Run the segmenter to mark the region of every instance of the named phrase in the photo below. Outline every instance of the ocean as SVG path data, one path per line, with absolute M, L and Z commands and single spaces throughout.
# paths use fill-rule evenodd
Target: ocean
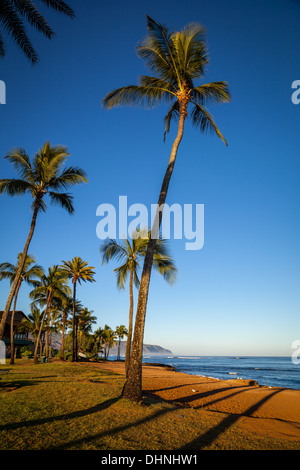
M 245 379 L 256 380 L 258 384 L 273 387 L 280 387 L 294 389 L 300 389 L 300 364 L 293 364 L 291 357 L 268 357 L 244 356 L 240 357 L 220 356 L 155 356 L 143 356 L 143 362 L 164 364 L 172 366 L 179 372 L 195 375 L 211 377 L 221 379 L 235 379 L 240 378 Z

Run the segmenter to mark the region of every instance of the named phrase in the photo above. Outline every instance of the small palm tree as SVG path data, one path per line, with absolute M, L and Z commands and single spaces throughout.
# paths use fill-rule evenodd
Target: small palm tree
M 158 206 L 150 241 L 147 248 L 140 285 L 132 350 L 132 359 L 130 365 L 129 375 L 124 387 L 123 396 L 135 401 L 140 401 L 142 394 L 142 356 L 144 327 L 153 257 L 170 181 L 173 171 L 179 146 L 183 136 L 185 121 L 189 117 L 193 125 L 199 128 L 201 132 L 211 131 L 215 134 L 227 145 L 226 141 L 208 110 L 206 105 L 212 102 L 220 103 L 230 101 L 230 95 L 227 83 L 223 81 L 197 85 L 194 81 L 203 77 L 205 68 L 208 64 L 207 50 L 205 42 L 205 30 L 201 25 L 191 24 L 179 32 L 169 32 L 167 28 L 147 16 L 148 36 L 137 46 L 137 52 L 155 76 L 140 76 L 139 84 L 122 87 L 109 93 L 104 97 L 103 102 L 106 109 L 123 105 L 144 105 L 151 107 L 164 101 L 171 105 L 164 119 L 165 125 L 164 139 L 169 131 L 172 120 L 178 120 L 178 129 L 162 184 L 158 200 Z M 187 109 L 192 106 L 191 112 Z
M 0 179 L 0 194 L 5 193 L 11 196 L 16 196 L 26 194 L 30 194 L 33 199 L 32 205 L 33 213 L 29 233 L 22 254 L 17 272 L 8 297 L 0 324 L 0 340 L 2 339 L 4 328 L 9 310 L 18 285 L 25 261 L 29 246 L 33 236 L 36 224 L 37 216 L 40 212 L 45 212 L 47 208 L 44 198 L 47 194 L 50 198 L 51 204 L 58 204 L 70 214 L 74 214 L 73 198 L 69 193 L 63 192 L 66 188 L 80 183 L 87 182 L 86 175 L 82 169 L 74 167 L 62 168 L 69 154 L 66 147 L 60 146 L 51 146 L 49 142 L 46 142 L 39 152 L 35 154 L 32 163 L 24 149 L 18 149 L 9 153 L 5 157 L 17 170 L 19 177 L 18 179 Z
M 42 352 L 42 347 L 41 342 L 42 340 L 41 335 L 44 331 L 42 323 L 43 314 L 41 312 L 39 308 L 34 305 L 31 305 L 31 312 L 27 318 L 23 318 L 19 327 L 17 331 L 26 331 L 32 334 L 34 338 L 35 344 L 37 348 L 40 347 L 40 355 Z
M 63 264 L 60 267 L 61 271 L 70 279 L 72 280 L 73 286 L 73 307 L 72 330 L 72 360 L 73 362 L 77 360 L 77 356 L 75 340 L 75 316 L 76 294 L 76 288 L 77 280 L 81 285 L 81 281 L 86 282 L 95 282 L 93 277 L 95 274 L 93 267 L 88 266 L 88 262 L 84 261 L 79 257 L 75 257 L 70 261 L 62 261 Z
M 128 333 L 126 345 L 125 362 L 126 376 L 128 372 L 131 351 L 131 347 L 133 324 L 133 284 L 138 288 L 140 284 L 139 277 L 140 262 L 145 258 L 150 235 L 150 231 L 138 229 L 132 233 L 131 240 L 125 239 L 123 243 L 118 243 L 114 240 L 108 239 L 104 242 L 100 248 L 102 255 L 102 264 L 113 259 L 121 263 L 115 270 L 117 277 L 117 287 L 121 289 L 125 289 L 125 283 L 129 275 L 129 291 L 130 299 L 129 316 Z M 166 240 L 159 239 L 156 244 L 153 257 L 153 262 L 154 266 L 164 277 L 169 282 L 173 282 L 175 276 L 176 268 L 173 261 L 167 253 Z
M 39 333 L 34 354 L 34 362 L 38 364 L 37 352 L 37 348 L 44 324 L 45 318 L 47 318 L 48 314 L 51 310 L 52 303 L 54 298 L 57 298 L 65 300 L 67 297 L 71 295 L 71 290 L 67 284 L 67 278 L 65 274 L 61 271 L 57 265 L 49 268 L 48 270 L 48 274 L 43 276 L 39 285 L 30 293 L 30 297 L 34 300 L 34 303 L 38 303 L 45 307 L 43 314 Z
M 81 347 L 82 335 L 90 333 L 92 330 L 92 325 L 96 323 L 97 322 L 97 318 L 96 317 L 92 315 L 93 311 L 89 311 L 86 307 L 80 310 L 78 315 L 76 325 L 77 323 L 79 334 L 79 341 L 78 348 L 76 349 L 80 350 Z
M 104 351 L 102 347 L 104 343 L 104 332 L 103 328 L 99 327 L 95 330 L 95 331 L 93 335 L 97 349 L 97 353 L 101 352 L 105 352 Z
M 65 299 L 62 299 L 61 304 L 62 318 L 61 327 L 62 341 L 60 353 L 60 359 L 64 361 L 64 353 L 65 345 L 64 347 L 65 339 L 65 333 L 68 321 L 68 316 L 73 310 L 73 300 L 72 296 L 70 296 Z M 75 313 L 80 311 L 81 305 L 79 301 L 77 301 L 75 307 Z
M 104 328 L 99 330 L 99 334 L 101 338 L 101 343 L 103 344 L 104 348 L 104 359 L 107 360 L 109 355 L 109 350 L 111 346 L 115 343 L 116 339 L 116 335 L 114 331 L 106 324 L 105 324 Z
M 117 335 L 119 339 L 118 344 L 118 349 L 117 360 L 120 360 L 120 352 L 121 340 L 125 337 L 123 336 L 128 336 L 128 331 L 124 324 L 116 327 L 116 335 Z
M 37 30 L 42 33 L 45 37 L 49 39 L 53 38 L 54 33 L 45 19 L 37 9 L 33 0 L 1 0 L 0 9 L 0 22 L 2 26 L 1 28 L 11 36 L 30 61 L 34 64 L 38 62 L 38 56 L 31 43 L 26 32 L 23 22 L 24 22 L 23 18 L 32 26 Z M 63 0 L 41 0 L 45 5 L 54 9 L 72 18 L 75 16 L 73 11 Z M 5 57 L 5 48 L 2 36 L 0 36 L 0 58 Z
M 38 280 L 35 278 L 40 278 L 43 276 L 44 272 L 42 267 L 36 264 L 34 264 L 36 260 L 33 256 L 27 254 L 25 261 L 17 287 L 15 293 L 13 306 L 11 318 L 11 329 L 10 333 L 11 341 L 11 353 L 10 364 L 14 364 L 14 333 L 13 328 L 14 316 L 16 308 L 17 301 L 20 288 L 23 281 L 29 285 L 33 287 L 38 286 Z M 0 264 L 0 280 L 5 279 L 9 279 L 11 286 L 13 283 L 15 278 L 18 271 L 22 253 L 18 253 L 17 263 L 14 265 L 8 262 Z

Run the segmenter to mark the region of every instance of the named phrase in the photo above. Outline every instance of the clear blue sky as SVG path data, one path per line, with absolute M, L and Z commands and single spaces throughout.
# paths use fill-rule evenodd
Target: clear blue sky
M 76 213 L 71 217 L 60 208 L 49 205 L 48 212 L 39 216 L 30 251 L 45 268 L 78 255 L 96 267 L 96 283 L 78 287 L 78 297 L 98 318 L 98 326 L 127 324 L 129 299 L 127 290 L 122 293 L 116 289 L 112 263 L 102 268 L 99 252 L 100 241 L 96 235 L 96 207 L 103 203 L 117 204 L 119 195 L 126 195 L 129 203 L 155 204 L 175 133 L 176 125 L 163 144 L 163 126 L 164 106 L 151 110 L 122 108 L 105 111 L 101 106 L 101 99 L 112 89 L 137 82 L 138 75 L 145 73 L 144 64 L 135 53 L 136 43 L 146 35 L 146 14 L 176 30 L 193 21 L 201 23 L 206 27 L 210 62 L 204 81 L 228 80 L 232 96 L 231 103 L 209 107 L 229 145 L 228 149 L 217 137 L 201 134 L 187 122 L 167 200 L 169 204 L 205 204 L 205 242 L 202 251 L 185 251 L 184 241 L 170 241 L 169 247 L 178 267 L 177 283 L 169 287 L 156 272 L 152 275 L 144 341 L 171 349 L 176 354 L 223 355 L 291 355 L 291 343 L 300 337 L 300 252 L 299 179 L 300 165 L 299 142 L 300 107 L 291 103 L 292 81 L 300 79 L 300 0 L 188 0 L 183 4 L 177 0 L 113 2 L 69 0 L 77 15 L 75 21 L 43 9 L 56 33 L 55 40 L 49 41 L 30 28 L 30 36 L 40 56 L 40 64 L 34 68 L 11 41 L 7 40 L 7 57 L 0 62 L 0 79 L 6 82 L 8 104 L 0 106 L 1 137 L 0 144 L 0 177 L 14 177 L 15 173 L 3 156 L 14 147 L 24 147 L 31 156 L 49 139 L 52 145 L 65 144 L 71 153 L 70 164 L 81 166 L 88 172 L 89 182 L 74 189 Z M 17 253 L 23 249 L 31 217 L 29 197 L 15 198 L 0 196 L 1 236 L 0 261 L 15 262 Z M 19 298 L 18 308 L 29 314 L 28 288 L 23 286 Z M 9 290 L 8 282 L 0 282 L 0 309 L 4 308 Z

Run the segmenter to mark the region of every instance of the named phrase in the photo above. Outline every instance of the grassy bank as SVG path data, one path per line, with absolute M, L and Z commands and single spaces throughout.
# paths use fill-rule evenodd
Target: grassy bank
M 300 448 L 300 443 L 266 439 L 257 439 L 255 435 L 241 433 L 238 423 L 223 431 L 219 429 L 226 415 L 222 413 L 214 413 L 199 409 L 178 406 L 145 397 L 143 405 L 134 404 L 120 397 L 124 380 L 123 376 L 99 369 L 93 365 L 56 362 L 36 365 L 20 362 L 14 366 L 0 366 L 0 396 L 1 400 L 0 423 L 0 450 L 46 449 L 50 450 L 63 449 L 133 450 L 226 449 L 291 449 Z

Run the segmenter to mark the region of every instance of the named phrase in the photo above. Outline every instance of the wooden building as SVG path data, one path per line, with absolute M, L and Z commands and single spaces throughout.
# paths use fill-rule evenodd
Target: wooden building
M 32 348 L 34 343 L 28 337 L 28 332 L 17 332 L 23 318 L 27 318 L 23 312 L 18 310 L 19 311 L 15 311 L 14 316 L 13 328 L 14 334 L 14 345 L 15 353 L 18 357 L 20 349 L 24 346 L 29 346 Z M 11 327 L 11 321 L 12 313 L 13 312 L 9 311 L 6 321 L 3 335 L 2 340 L 5 344 L 6 348 L 6 356 L 10 358 L 11 331 L 10 333 Z M 0 311 L 0 321 L 4 312 Z

